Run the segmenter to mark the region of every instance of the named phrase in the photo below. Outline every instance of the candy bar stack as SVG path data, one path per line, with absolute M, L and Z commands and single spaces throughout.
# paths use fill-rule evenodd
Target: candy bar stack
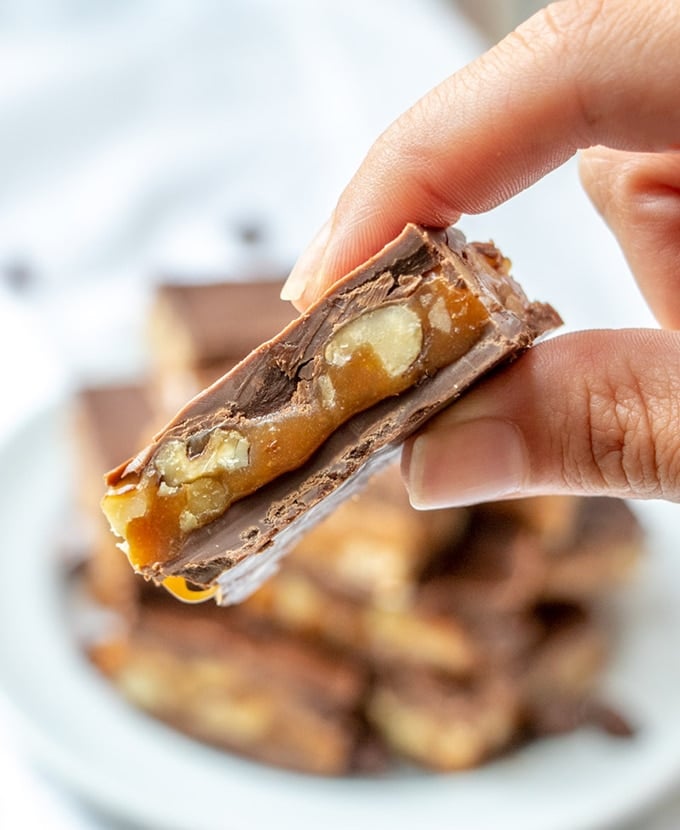
M 397 467 L 389 467 L 302 538 L 275 575 L 245 602 L 223 609 L 212 602 L 186 604 L 133 573 L 99 509 L 103 473 L 142 446 L 184 400 L 219 377 L 258 344 L 277 333 L 293 316 L 292 308 L 278 299 L 278 282 L 159 286 L 149 320 L 153 375 L 138 385 L 84 389 L 79 396 L 77 442 L 83 510 L 93 527 L 81 582 L 92 601 L 114 613 L 119 623 L 87 645 L 89 657 L 132 704 L 197 739 L 264 762 L 313 773 L 335 775 L 382 770 L 403 761 L 445 771 L 471 768 L 540 736 L 585 727 L 626 735 L 630 727 L 598 694 L 598 683 L 611 651 L 613 625 L 604 611 L 607 597 L 630 579 L 643 548 L 642 532 L 631 509 L 620 500 L 553 497 L 428 512 L 410 508 Z

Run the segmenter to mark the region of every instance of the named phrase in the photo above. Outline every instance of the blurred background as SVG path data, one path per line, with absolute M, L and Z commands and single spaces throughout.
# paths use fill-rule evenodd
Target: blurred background
M 193 3 L 176 0 L 53 0 L 5 0 L 0 6 L 0 338 L 3 403 L 0 409 L 0 441 L 6 443 L 20 426 L 47 407 L 67 401 L 84 385 L 131 379 L 148 369 L 146 325 L 155 285 L 161 280 L 206 282 L 229 277 L 283 277 L 322 222 L 373 140 L 395 117 L 440 80 L 464 65 L 542 4 L 517 0 L 342 0 L 233 0 Z M 653 324 L 615 244 L 581 192 L 574 163 L 569 163 L 511 202 L 483 216 L 463 218 L 461 225 L 470 237 L 493 240 L 512 258 L 516 273 L 529 294 L 554 303 L 571 328 Z M 4 702 L 0 664 L 0 827 L 100 828 L 133 827 L 80 804 L 77 794 L 62 787 L 46 759 L 37 762 L 9 701 Z M 680 814 L 670 805 L 638 827 L 676 827 Z M 7 649 L 11 631 L 1 631 L 0 641 Z

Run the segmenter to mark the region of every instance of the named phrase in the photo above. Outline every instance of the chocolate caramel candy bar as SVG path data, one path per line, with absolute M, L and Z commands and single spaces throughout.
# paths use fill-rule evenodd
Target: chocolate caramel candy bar
M 404 440 L 487 371 L 524 350 L 538 336 L 561 323 L 551 306 L 530 301 L 509 274 L 509 263 L 492 244 L 467 243 L 458 230 L 435 231 L 411 225 L 374 257 L 337 283 L 305 313 L 185 406 L 140 454 L 109 473 L 103 508 L 136 570 L 191 598 L 215 594 L 219 603 L 237 602 L 251 593 L 275 567 L 275 563 L 311 525 L 325 516 L 372 474 L 394 458 Z
M 632 737 L 635 728 L 623 715 L 600 698 L 599 688 L 603 671 L 613 646 L 612 632 L 596 609 L 576 603 L 546 603 L 537 607 L 534 612 L 536 620 L 544 629 L 536 648 L 515 666 L 515 676 L 522 692 L 525 726 L 529 737 L 566 733 L 583 726 L 596 727 L 615 737 Z
M 265 628 L 249 629 L 223 609 L 207 606 L 181 610 L 176 604 L 149 601 L 141 607 L 137 623 L 125 638 L 101 643 L 91 649 L 90 658 L 130 702 L 177 729 L 205 742 L 275 765 L 316 774 L 335 775 L 346 774 L 354 770 L 363 733 L 359 709 L 366 692 L 367 675 L 361 664 L 320 647 Z
M 396 754 L 436 771 L 455 771 L 473 768 L 497 755 L 517 740 L 521 727 L 521 700 L 518 687 L 512 678 L 502 673 L 493 673 L 464 682 L 432 672 L 411 670 L 381 673 L 377 678 L 367 704 L 367 717 L 371 725 Z
M 624 500 L 600 497 L 580 500 L 573 541 L 564 547 L 546 551 L 544 597 L 554 601 L 590 601 L 610 593 L 613 588 L 623 586 L 630 581 L 644 555 L 645 547 L 644 530 L 637 516 Z

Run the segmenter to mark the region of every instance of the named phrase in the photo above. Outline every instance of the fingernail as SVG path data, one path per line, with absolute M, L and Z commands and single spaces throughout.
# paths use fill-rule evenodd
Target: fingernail
M 526 447 L 520 430 L 512 423 L 498 419 L 486 418 L 430 430 L 417 437 L 405 453 L 403 466 L 411 503 L 417 510 L 470 505 L 519 495 L 526 484 L 528 467 Z
M 296 262 L 281 290 L 280 295 L 281 299 L 293 302 L 301 298 L 309 283 L 313 281 L 321 264 L 330 234 L 332 223 L 332 216 L 321 228 Z

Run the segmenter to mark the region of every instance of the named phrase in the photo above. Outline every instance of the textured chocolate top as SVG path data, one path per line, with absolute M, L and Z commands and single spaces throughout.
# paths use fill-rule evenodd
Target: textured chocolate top
M 144 452 L 109 474 L 109 484 L 115 487 L 137 479 L 162 443 L 172 437 L 188 441 L 200 439 L 216 426 L 237 427 L 245 419 L 262 416 L 289 407 L 304 407 L 304 381 L 314 369 L 314 359 L 338 328 L 372 308 L 409 297 L 430 271 L 439 267 L 483 303 L 489 317 L 481 337 L 463 357 L 397 396 L 389 398 L 345 421 L 301 468 L 280 476 L 230 507 L 221 517 L 187 535 L 175 557 L 146 571 L 157 580 L 169 575 L 181 575 L 198 585 L 220 584 L 219 602 L 237 602 L 257 587 L 301 534 L 360 486 L 367 478 L 392 459 L 405 439 L 491 368 L 525 350 L 536 337 L 560 324 L 560 318 L 550 306 L 530 302 L 507 272 L 507 263 L 492 245 L 467 244 L 458 230 L 431 231 L 409 224 L 401 235 L 365 264 L 337 283 L 323 298 L 275 338 L 257 349 L 233 370 L 188 404 Z

